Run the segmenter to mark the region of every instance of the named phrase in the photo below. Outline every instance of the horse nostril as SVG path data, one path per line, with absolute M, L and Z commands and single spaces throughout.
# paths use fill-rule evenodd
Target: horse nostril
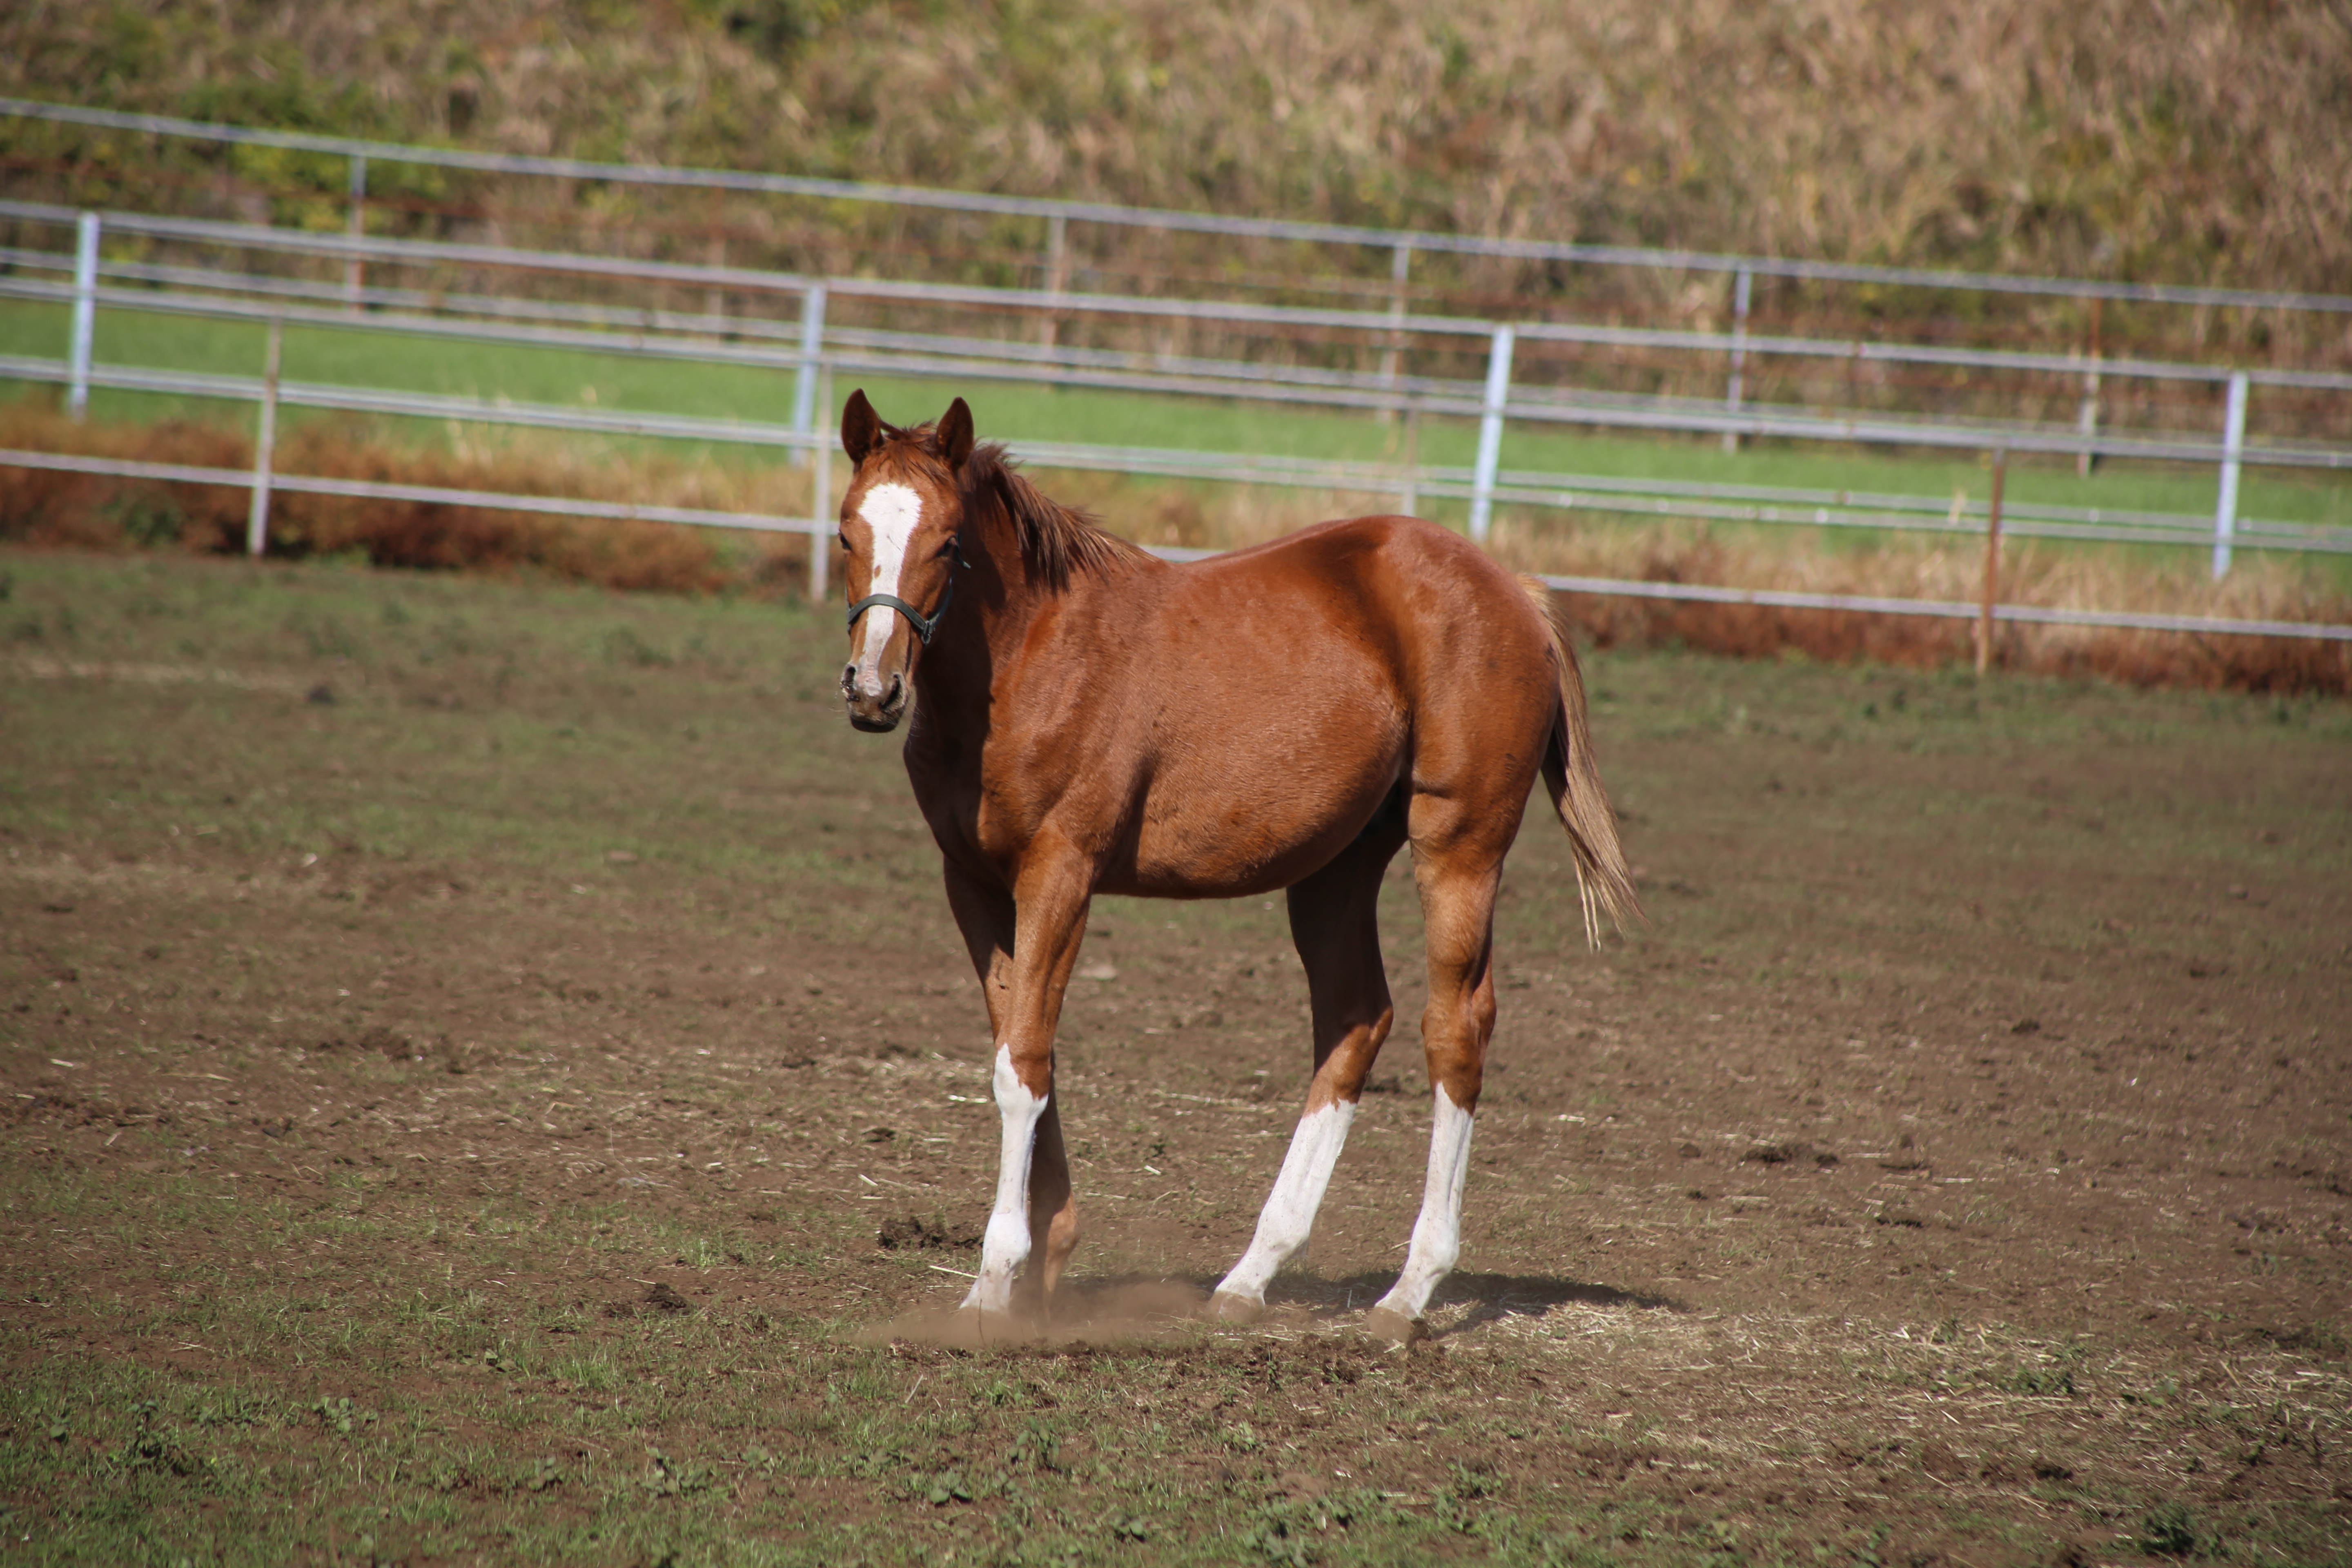
M 851 663 L 845 666 L 841 681 L 842 689 L 846 693 L 854 688 L 856 674 L 856 665 Z
M 886 706 L 896 704 L 901 698 L 904 688 L 903 679 L 900 675 L 894 673 L 891 679 L 888 693 L 884 700 Z

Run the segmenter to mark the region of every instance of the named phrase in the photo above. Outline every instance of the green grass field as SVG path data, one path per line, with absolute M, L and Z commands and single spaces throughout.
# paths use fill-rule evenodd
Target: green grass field
M 597 407 L 783 422 L 791 415 L 793 373 L 299 327 L 287 332 L 283 374 L 291 379 L 561 404 L 593 400 Z M 1362 416 L 1204 399 L 1045 388 L 1029 384 L 874 380 L 866 384 L 885 416 L 905 422 L 935 416 L 953 395 L 971 402 L 984 438 L 1039 439 L 1360 459 L 1395 458 L 1400 428 Z M 1505 468 L 1591 475 L 1889 491 L 1945 498 L 1960 489 L 1980 502 L 1990 487 L 1982 459 L 1967 456 L 1769 447 L 1727 457 L 1713 440 L 1590 434 L 1517 426 L 1506 433 Z M 2018 501 L 2210 514 L 2217 480 L 2212 471 L 2170 465 L 2106 466 L 2090 479 L 2077 478 L 2071 458 L 2012 462 L 2007 493 Z M 99 315 L 95 351 L 99 361 L 257 375 L 264 361 L 265 331 L 256 325 L 111 310 Z M 2352 524 L 2352 481 L 2250 468 L 2242 480 L 2242 515 L 2299 523 Z M 0 352 L 63 356 L 68 334 L 62 307 L 0 304 Z M 145 420 L 177 413 L 244 422 L 250 409 L 190 406 L 182 400 L 100 391 L 91 399 L 96 417 Z M 1475 456 L 1475 423 L 1433 418 L 1418 437 L 1423 463 L 1467 466 Z M 777 456 L 719 447 L 709 454 L 719 461 L 779 461 Z M 1462 509 L 1436 502 L 1441 521 Z

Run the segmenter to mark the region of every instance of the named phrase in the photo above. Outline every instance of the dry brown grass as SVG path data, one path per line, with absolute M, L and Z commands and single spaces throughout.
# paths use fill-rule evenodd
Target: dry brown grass
M 730 552 L 709 531 L 641 521 L 580 521 L 486 508 L 277 493 L 269 549 L 278 556 L 355 553 L 382 567 L 533 572 L 626 590 L 803 594 L 807 547 L 796 537 Z M 1861 548 L 1807 531 L 1726 530 L 1692 522 L 1575 522 L 1507 511 L 1498 519 L 1492 547 L 1515 570 L 1887 597 L 1974 601 L 1982 577 L 1976 542 L 1895 536 Z M 395 446 L 354 426 L 326 421 L 298 426 L 279 446 L 280 472 L 791 515 L 806 513 L 806 477 L 788 468 L 723 468 L 517 438 L 431 449 Z M 2352 621 L 2352 598 L 2296 563 L 2251 556 L 2217 585 L 2198 563 L 2014 541 L 2003 553 L 2000 598 L 2036 605 L 2342 624 Z M 1677 645 L 1733 656 L 1944 666 L 1973 657 L 1969 622 L 1569 595 L 1573 622 L 1600 647 Z M 2163 685 L 2352 694 L 2352 646 L 2301 640 L 2010 626 L 1997 629 L 1995 658 L 2005 668 Z M 247 493 L 239 488 L 110 479 L 0 468 L 0 540 L 78 549 L 174 548 L 230 554 L 244 549 Z M 1037 477 L 1056 499 L 1092 510 L 1120 534 L 1147 543 L 1229 549 L 1274 538 L 1325 518 L 1387 510 L 1382 497 L 1159 483 L 1099 473 L 1046 471 Z M 0 405 L 0 446 L 235 468 L 249 467 L 252 449 L 242 434 L 184 421 L 145 426 L 77 425 L 39 401 Z
M 1984 557 L 1979 542 L 1894 537 L 1858 550 L 1799 531 L 1718 531 L 1700 522 L 1542 531 L 1507 520 L 1497 528 L 1496 552 L 1524 569 L 1582 575 L 1864 596 L 1973 602 L 1980 596 Z M 2300 563 L 2247 558 L 2216 584 L 2200 563 L 2181 558 L 2159 563 L 2110 551 L 2011 541 L 2002 551 L 1999 600 L 2043 607 L 2336 624 L 2352 623 L 2352 596 L 2317 584 Z M 1973 660 L 1973 621 L 1569 595 L 1570 616 L 1600 647 L 1680 645 L 1740 658 L 1788 657 L 1940 667 Z M 2059 676 L 2094 676 L 2141 685 L 2341 694 L 2352 691 L 2352 646 L 2334 641 L 2011 625 L 1996 626 L 1992 659 L 2001 668 Z
M 2006 4 L 1591 0 L 1570 9 L 1541 0 L 1083 0 L 973 9 L 865 0 L 394 0 L 310 8 L 238 0 L 201 7 L 37 1 L 0 12 L 0 90 L 243 120 L 449 141 L 473 147 L 740 167 L 1475 233 L 2331 290 L 2352 276 L 2352 10 L 2313 4 L 2186 6 L 2147 0 L 2006 0 Z M 588 230 L 600 247 L 700 255 L 723 220 L 732 259 L 830 260 L 895 245 L 912 268 L 940 238 L 908 216 L 471 181 L 388 167 L 374 171 L 383 219 L 516 234 L 539 223 Z M 0 157 L 98 197 L 146 191 L 287 221 L 337 221 L 341 161 L 250 153 L 158 157 L 132 140 L 0 122 Z M 1083 256 L 1118 267 L 1297 268 L 1285 250 L 1072 231 Z M 1451 280 L 1469 292 L 1546 294 L 1563 285 L 1542 269 L 1495 266 Z M 971 257 L 1034 251 L 1034 224 L 952 229 Z M 1721 289 L 1654 279 L 1647 310 L 1719 312 Z M 2200 314 L 2185 330 L 2260 350 L 2281 322 Z M 2342 327 L 2313 327 L 2305 349 L 2341 358 L 2352 346 Z M 1866 311 L 1942 307 L 1874 298 L 1845 302 Z
M 531 570 L 620 589 L 707 593 L 732 584 L 788 592 L 805 580 L 804 545 L 775 542 L 747 564 L 730 561 L 705 531 L 638 521 L 585 521 L 482 507 L 279 492 L 273 495 L 268 549 L 277 556 L 358 553 L 375 565 L 421 569 Z M 351 426 L 324 422 L 297 426 L 280 441 L 275 467 L 283 473 L 570 498 L 618 499 L 772 514 L 805 510 L 806 480 L 790 469 L 737 469 L 574 449 L 532 440 L 463 443 L 448 449 L 396 447 Z M 0 538 L 58 547 L 119 549 L 160 546 L 229 554 L 245 548 L 248 492 L 242 489 L 0 468 Z M 250 440 L 239 433 L 182 421 L 149 426 L 79 425 L 37 401 L 0 405 L 0 446 L 242 469 L 253 462 Z

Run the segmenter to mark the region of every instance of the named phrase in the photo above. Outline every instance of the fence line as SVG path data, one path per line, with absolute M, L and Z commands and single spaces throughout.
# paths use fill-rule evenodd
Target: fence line
M 1743 589 L 1538 574 L 1539 579 L 1554 591 L 1791 609 L 1822 610 L 1959 619 L 1977 619 L 1983 607 L 1975 603 L 1829 595 L 1776 590 Z M 2004 623 L 2160 631 L 2179 633 L 2313 638 L 2352 643 L 2352 626 L 2193 616 L 2133 612 L 2084 611 L 1997 603 L 1991 608 L 1992 619 Z
M 269 489 L 798 532 L 813 538 L 813 585 L 822 587 L 828 438 L 812 428 L 818 382 L 838 370 L 942 378 L 971 377 L 1458 416 L 1479 420 L 1478 460 L 1470 468 L 1270 458 L 1024 442 L 1024 455 L 1054 466 L 1392 494 L 1468 500 L 1476 536 L 1498 502 L 1778 522 L 1973 531 L 1967 508 L 1909 498 L 1503 471 L 1500 434 L 1508 419 L 1969 449 L 1994 448 L 2178 459 L 2221 465 L 2221 507 L 2211 524 L 2184 514 L 2011 507 L 2011 532 L 2105 542 L 2213 545 L 2216 577 L 2228 569 L 2232 548 L 2352 552 L 2352 529 L 2301 527 L 2238 518 L 2234 479 L 2243 464 L 2352 468 L 2352 449 L 2244 443 L 2247 391 L 2263 373 L 2225 372 L 2230 410 L 2219 441 L 2007 422 L 1827 414 L 1689 399 L 1511 386 L 1513 348 L 1519 337 L 1687 348 L 1731 342 L 1717 334 L 1654 333 L 1267 306 L 1235 306 L 791 275 L 426 242 L 363 239 L 0 202 L 0 214 L 71 224 L 76 240 L 71 285 L 0 278 L 0 296 L 69 304 L 76 327 L 67 360 L 0 355 L 0 377 L 65 383 L 78 409 L 92 386 L 258 403 L 266 437 L 278 403 L 352 412 L 774 447 L 820 459 L 810 518 L 798 519 L 273 474 L 266 437 L 251 474 L 23 453 L 0 454 L 0 463 L 248 486 L 254 493 L 253 546 L 264 547 Z M 91 323 L 98 306 L 267 323 L 274 343 L 286 323 L 793 370 L 797 380 L 792 426 L 317 384 L 242 376 L 94 363 Z M 620 331 L 362 309 L 385 291 L 313 289 L 308 303 L 251 297 L 253 280 L 236 274 L 174 267 L 168 281 L 222 289 L 221 298 L 105 287 L 98 241 L 107 228 L 189 242 L 425 265 L 486 265 L 799 296 L 797 325 L 765 323 L 776 348 L 713 342 L 692 332 L 744 326 L 725 318 L 603 312 Z M 1362 373 L 857 329 L 827 329 L 824 302 L 833 294 L 930 304 L 1182 318 L 1218 325 L 1360 330 L 1394 344 L 1404 332 L 1486 342 L 1486 382 Z M 2352 628 L 2005 606 L 2000 618 L 2158 630 L 2333 637 Z M 1574 590 L 1878 613 L 1943 615 L 1933 604 L 1650 584 Z M 2054 358 L 1878 345 L 1888 352 L 2039 374 L 2054 367 Z M 2113 362 L 2103 374 L 2211 381 L 2208 367 Z M 1740 338 L 1748 354 L 1775 352 L 1776 339 Z M 446 305 L 444 297 L 401 290 L 402 300 Z
M 151 462 L 0 447 L 0 466 L 169 482 L 219 485 L 260 491 L 284 491 L 358 499 L 388 500 L 613 521 L 636 521 L 819 536 L 831 534 L 833 522 L 762 514 L 533 495 L 460 488 L 297 475 L 278 471 Z M 267 548 L 267 532 L 248 536 L 248 552 L 261 555 Z
M 0 466 L 173 482 L 207 484 L 361 498 L 385 499 L 608 520 L 631 520 L 803 533 L 820 542 L 831 521 L 738 513 L 308 476 L 0 448 Z M 1980 606 L 1967 603 L 1728 588 L 1545 574 L 1539 579 L 1554 591 L 1798 609 L 1965 618 L 1978 616 Z M 1996 605 L 1993 618 L 2012 623 L 2352 642 L 2352 626 Z M 1218 552 L 1147 545 L 1147 552 L 1179 563 L 1213 558 Z
M 1489 477 L 1487 493 L 1500 501 L 1610 513 L 1695 517 L 1751 523 L 1974 533 L 1986 512 L 1981 504 L 1952 506 L 1924 497 L 1500 470 Z M 467 396 L 302 383 L 280 383 L 274 395 L 279 403 L 335 412 L 509 426 L 658 439 L 713 441 L 805 452 L 829 445 L 831 437 L 760 422 L 601 410 Z M 1043 466 L 1378 495 L 1413 495 L 1475 500 L 1480 479 L 1475 468 L 1015 440 L 1023 458 Z M 2188 514 L 2011 503 L 2008 509 L 2012 534 L 2077 541 L 2195 546 L 2210 538 L 2205 520 Z M 266 379 L 215 373 L 160 371 L 99 364 L 83 371 L 89 384 L 120 391 L 259 403 L 268 395 Z M 2240 549 L 2352 554 L 2352 530 L 2241 519 L 2234 541 Z M 68 374 L 57 361 L 0 354 L 0 378 L 56 382 Z
M 742 291 L 803 295 L 818 288 L 835 297 L 969 306 L 1019 313 L 1082 314 L 1159 318 L 1229 327 L 1261 326 L 1486 340 L 1500 323 L 1482 318 L 1015 289 L 860 278 L 832 278 L 706 264 L 649 261 L 486 245 L 371 237 L 111 211 L 97 216 L 50 204 L 0 200 L 0 216 L 68 225 L 94 216 L 111 231 L 198 244 L 401 264 L 504 268 Z M 1517 339 L 1605 347 L 1655 348 L 1700 353 L 1790 357 L 2077 375 L 2086 369 L 2080 354 L 1941 347 L 1893 342 L 1668 329 L 1628 328 L 1539 321 L 1510 322 Z M 2096 363 L 2100 376 L 2221 384 L 2242 374 L 2253 385 L 2352 392 L 2352 373 L 2225 366 L 2102 356 Z M 34 265 L 40 253 L 16 249 L 6 254 L 16 265 Z M 316 289 L 315 297 L 350 300 L 349 291 Z M 1050 359 L 1057 347 L 1048 342 L 1034 349 Z M 1360 377 L 1369 386 L 1381 384 L 1381 374 Z M 405 299 L 438 298 L 410 290 Z M 725 317 L 730 330 L 747 322 Z
M 1504 417 L 1610 427 L 1966 449 L 1987 448 L 2147 459 L 2352 468 L 2352 449 L 2242 442 L 2177 439 L 1986 420 L 1933 422 L 1892 416 L 1821 415 L 1748 403 L 1736 414 L 1709 400 L 1520 389 L 1503 405 Z M 1183 361 L 1192 377 L 1152 364 L 1171 357 L 1036 348 L 989 340 L 956 340 L 964 356 L 939 356 L 928 338 L 898 337 L 914 357 L 834 355 L 847 369 L 921 375 L 979 376 L 1129 390 L 1275 400 L 1487 417 L 1487 403 L 1469 383 L 1223 361 Z M 78 313 L 98 300 L 137 309 L 307 321 L 322 326 L 484 338 L 535 345 L 768 365 L 805 365 L 806 358 L 645 330 L 623 332 L 500 327 L 435 318 L 180 298 L 86 287 L 80 271 L 69 294 Z M 367 241 L 370 253 L 534 268 L 571 265 L 602 277 L 771 289 L 814 301 L 816 289 L 835 294 L 1029 310 L 1055 297 L 1023 290 L 803 278 L 752 271 L 404 241 Z M 1395 315 L 1087 297 L 1061 296 L 1065 309 L 1178 317 L 1225 325 L 1342 326 L 1395 331 Z M 115 216 L 119 229 L 315 254 L 339 254 L 351 247 L 345 236 L 289 235 L 278 230 Z M 2352 389 L 2352 378 L 2289 373 L 2223 372 L 2231 388 L 2262 384 Z M 2049 359 L 2021 367 L 2013 356 L 1916 350 L 1922 363 L 2043 370 L 2064 363 Z M 1496 324 L 1456 318 L 1403 318 L 1408 331 L 1495 340 Z M 1622 342 L 1631 335 L 1613 331 L 1513 326 L 1513 338 Z M 2211 380 L 2204 367 L 2110 363 L 2101 374 Z M 69 292 L 57 285 L 0 280 L 0 293 L 64 300 Z M 1669 346 L 1715 343 L 1715 334 L 1641 334 Z M 0 216 L 34 212 L 36 204 L 0 203 Z M 1748 339 L 1749 353 L 1769 352 L 1774 340 Z M 1900 346 L 1875 345 L 1875 358 L 1898 358 Z M 65 209 L 39 208 L 40 216 L 62 221 Z M 2217 517 L 2217 536 L 2231 528 L 2231 518 Z
M 1661 248 L 1484 237 L 1436 232 L 1229 216 L 1049 198 L 1012 196 L 812 177 L 464 151 L 310 133 L 266 130 L 15 98 L 0 98 L 0 115 L 188 139 L 324 153 L 354 160 L 350 184 L 354 210 L 364 198 L 364 163 L 372 161 L 608 183 L 711 189 L 1039 218 L 1065 226 L 1074 220 L 1117 226 L 1340 245 L 1387 250 L 1716 273 L 2081 299 L 2352 313 L 2352 296 L 1970 272 L 1957 269 L 1887 267 Z
M 1507 389 L 1509 364 L 1491 357 L 1486 395 L 1474 398 L 1473 384 L 1423 377 L 1376 379 L 1358 373 L 1187 359 L 1176 362 L 1194 374 L 1172 374 L 1169 356 L 1043 348 L 991 340 L 946 340 L 960 353 L 941 355 L 941 341 L 915 334 L 840 332 L 852 353 L 811 353 L 823 341 L 822 289 L 845 287 L 791 279 L 804 299 L 800 353 L 713 342 L 672 331 L 605 331 L 514 326 L 377 311 L 352 318 L 332 306 L 160 295 L 152 291 L 82 287 L 79 270 L 75 287 L 0 279 L 0 296 L 73 301 L 78 321 L 97 303 L 178 313 L 309 322 L 325 327 L 437 336 L 796 370 L 795 428 L 808 434 L 814 363 L 819 357 L 843 369 L 942 378 L 973 377 L 1355 406 L 1380 406 L 1481 418 L 1481 449 L 1490 463 L 1498 454 L 1501 418 L 1599 426 L 1969 449 L 2000 446 L 2020 450 L 2220 463 L 2227 468 L 2248 462 L 2334 468 L 2352 468 L 2352 452 L 2326 447 L 2248 447 L 2243 444 L 2243 372 L 2231 380 L 2234 426 L 2219 442 L 2129 436 L 2112 430 L 2087 437 L 2075 426 L 1826 416 L 1748 405 L 1748 412 L 1733 416 L 1705 401 L 1525 389 L 1495 406 L 1497 368 Z M 1492 469 L 1483 464 L 1471 498 L 1475 520 L 1498 500 L 1549 504 L 1541 493 L 1497 494 Z M 2237 529 L 2234 489 L 2225 483 L 2214 529 L 2217 547 Z M 1110 369 L 1140 361 L 1161 368 Z M 956 289 L 959 301 L 986 292 Z M 2215 564 L 2225 572 L 2229 556 L 2220 552 Z M 1500 343 L 1499 330 L 1476 322 Z

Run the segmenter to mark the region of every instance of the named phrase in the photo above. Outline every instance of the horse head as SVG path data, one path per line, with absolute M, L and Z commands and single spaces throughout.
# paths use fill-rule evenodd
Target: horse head
M 973 419 L 961 396 L 935 424 L 901 429 L 883 423 L 861 389 L 851 394 L 843 416 L 842 445 L 856 467 L 841 508 L 839 542 L 845 555 L 851 658 L 843 670 L 842 689 L 855 728 L 882 733 L 895 729 L 905 714 L 914 667 L 949 606 L 958 567 L 958 535 L 963 520 L 960 475 L 973 448 Z

